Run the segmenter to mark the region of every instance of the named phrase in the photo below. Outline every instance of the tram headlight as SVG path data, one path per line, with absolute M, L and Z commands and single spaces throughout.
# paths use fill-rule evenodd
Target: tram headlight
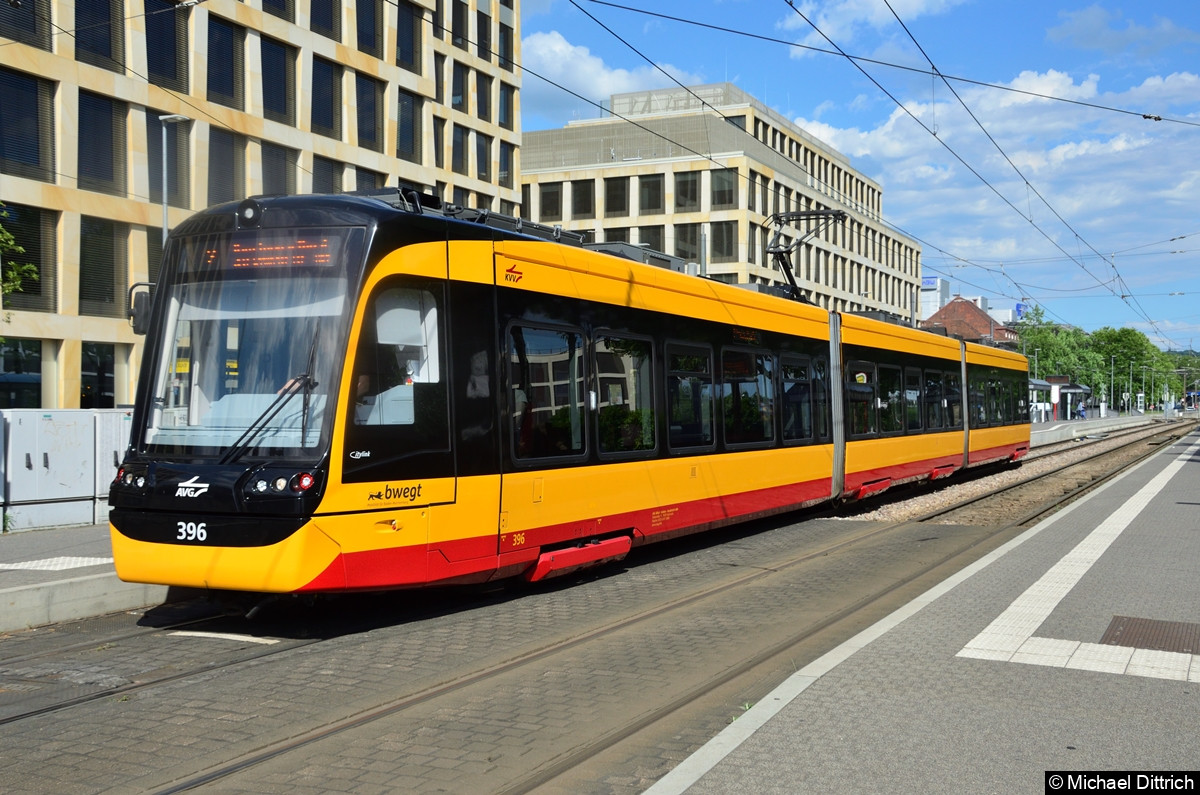
M 295 480 L 295 489 L 298 491 L 306 491 L 314 485 L 315 481 L 315 477 L 309 473 L 300 473 Z
M 287 489 L 288 485 L 288 478 L 280 476 L 276 478 L 273 482 L 272 486 L 274 491 L 278 493 L 281 493 Z
M 256 493 L 263 494 L 267 492 L 269 487 L 267 480 L 259 478 L 253 485 L 253 488 Z

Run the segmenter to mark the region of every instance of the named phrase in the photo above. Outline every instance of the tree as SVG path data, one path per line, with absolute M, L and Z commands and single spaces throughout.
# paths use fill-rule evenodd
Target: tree
M 0 273 L 0 296 L 20 291 L 25 281 L 36 281 L 39 277 L 36 266 L 30 263 L 14 260 L 13 256 L 19 256 L 25 253 L 25 249 L 17 243 L 14 236 L 0 224 L 0 262 L 2 266 Z M 0 202 L 0 219 L 8 218 L 8 212 Z

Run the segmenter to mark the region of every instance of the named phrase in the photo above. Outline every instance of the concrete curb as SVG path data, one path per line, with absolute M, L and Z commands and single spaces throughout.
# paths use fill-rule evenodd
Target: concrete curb
M 121 582 L 112 572 L 34 585 L 0 589 L 0 632 L 8 632 L 67 621 L 93 617 L 107 613 L 146 607 L 163 603 L 167 599 L 168 587 Z

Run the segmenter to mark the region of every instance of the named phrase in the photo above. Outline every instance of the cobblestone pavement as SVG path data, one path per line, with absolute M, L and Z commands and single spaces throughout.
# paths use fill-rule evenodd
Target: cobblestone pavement
M 625 566 L 603 569 L 592 579 L 512 597 L 492 594 L 467 600 L 438 591 L 336 600 L 349 611 L 396 610 L 395 621 L 232 668 L 200 673 L 180 681 L 9 724 L 0 751 L 0 777 L 8 792 L 152 791 L 336 722 L 366 715 L 474 669 L 485 668 L 648 608 L 752 572 L 769 571 L 800 549 L 862 530 L 861 522 L 810 521 L 715 533 L 706 539 L 644 550 Z M 615 731 L 694 690 L 777 637 L 835 614 L 859 590 L 902 578 L 906 567 L 962 542 L 946 531 L 942 542 L 917 536 L 920 529 L 907 536 L 880 540 L 767 575 L 754 584 L 640 624 L 440 697 L 384 715 L 244 770 L 211 785 L 223 792 L 495 791 L 576 752 L 594 737 Z M 609 768 L 593 766 L 590 779 L 573 781 L 570 792 L 637 792 L 741 713 L 744 705 L 791 671 L 781 669 L 773 682 L 754 682 L 719 694 L 719 706 L 689 711 L 649 733 L 643 747 L 614 748 Z M 91 677 L 104 676 L 106 670 L 144 671 L 210 654 L 217 658 L 237 639 L 160 634 L 90 652 Z M 453 603 L 446 613 L 415 617 L 417 607 L 435 606 L 440 598 Z M 302 607 L 282 609 L 278 617 L 304 623 Z M 125 659 L 134 647 L 151 661 Z

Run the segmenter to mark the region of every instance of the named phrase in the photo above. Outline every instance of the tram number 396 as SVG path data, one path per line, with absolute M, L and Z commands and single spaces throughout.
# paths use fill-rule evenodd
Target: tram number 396
M 177 523 L 177 531 L 176 540 L 181 541 L 205 541 L 207 537 L 206 523 L 185 522 L 181 521 Z

